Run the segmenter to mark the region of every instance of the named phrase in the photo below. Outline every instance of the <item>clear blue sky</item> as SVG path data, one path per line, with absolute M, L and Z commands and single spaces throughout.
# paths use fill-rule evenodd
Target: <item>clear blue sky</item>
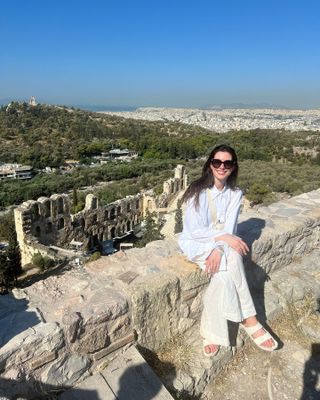
M 1 59 L 0 64 L 0 98 L 28 99 L 32 94 L 41 102 L 61 104 L 130 105 L 192 107 L 239 102 L 246 103 L 269 103 L 300 107 L 320 107 L 320 0 L 270 0 L 266 1 L 254 0 L 143 1 L 79 0 L 0 0 Z

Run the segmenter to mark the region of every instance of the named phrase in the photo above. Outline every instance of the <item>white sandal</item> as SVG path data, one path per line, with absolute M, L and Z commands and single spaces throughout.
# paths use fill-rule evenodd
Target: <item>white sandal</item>
M 214 345 L 217 347 L 215 351 L 213 352 L 209 352 L 208 354 L 205 350 L 205 347 L 213 344 L 212 341 L 211 341 L 207 339 L 203 339 L 203 345 L 202 350 L 203 348 L 203 354 L 207 357 L 211 358 L 217 355 L 220 349 L 220 346 L 218 345 Z
M 257 324 L 253 326 L 247 327 L 242 324 L 241 325 L 241 326 L 255 344 L 261 349 L 267 351 L 271 351 L 269 352 L 276 350 L 278 347 L 278 343 L 272 336 L 261 324 L 261 323 L 257 322 Z M 263 345 L 261 344 L 270 339 L 273 340 L 274 344 L 273 346 L 261 346 Z M 263 329 L 265 333 L 262 335 L 255 338 L 254 339 L 253 335 L 260 330 L 261 329 Z

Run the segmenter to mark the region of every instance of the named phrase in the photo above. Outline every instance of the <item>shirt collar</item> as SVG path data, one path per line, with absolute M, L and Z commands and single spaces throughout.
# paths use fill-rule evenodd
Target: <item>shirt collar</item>
M 223 190 L 220 191 L 220 190 L 215 187 L 217 186 L 213 186 L 213 188 L 211 190 L 214 198 L 225 193 L 227 190 L 227 185 L 225 185 L 223 189 Z

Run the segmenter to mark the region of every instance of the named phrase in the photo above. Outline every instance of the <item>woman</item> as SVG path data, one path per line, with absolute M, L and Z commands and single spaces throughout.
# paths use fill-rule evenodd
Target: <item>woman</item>
M 230 346 L 227 321 L 240 322 L 247 333 L 257 346 L 266 351 L 273 351 L 279 345 L 257 320 L 254 305 L 248 287 L 243 266 L 242 258 L 249 250 L 248 246 L 242 239 L 235 235 L 242 196 L 242 192 L 235 186 L 238 173 L 237 157 L 234 149 L 226 145 L 219 145 L 213 149 L 203 168 L 202 176 L 190 185 L 184 195 L 183 199 L 186 203 L 186 208 L 183 231 L 180 236 L 179 245 L 189 260 L 196 263 L 211 276 L 210 283 L 204 295 L 200 332 L 204 340 L 203 349 L 206 356 L 214 356 L 219 350 L 220 346 Z

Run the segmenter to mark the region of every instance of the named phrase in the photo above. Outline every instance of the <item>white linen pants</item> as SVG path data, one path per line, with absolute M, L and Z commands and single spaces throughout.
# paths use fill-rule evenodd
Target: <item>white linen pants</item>
M 200 333 L 202 337 L 210 341 L 210 343 L 229 347 L 230 343 L 228 329 L 228 321 L 239 322 L 251 316 L 256 315 L 256 312 L 246 279 L 242 258 L 234 249 L 230 248 L 226 259 L 227 263 L 226 270 L 220 271 L 213 275 L 203 298 L 203 310 L 201 318 Z M 203 269 L 203 263 L 198 265 Z

